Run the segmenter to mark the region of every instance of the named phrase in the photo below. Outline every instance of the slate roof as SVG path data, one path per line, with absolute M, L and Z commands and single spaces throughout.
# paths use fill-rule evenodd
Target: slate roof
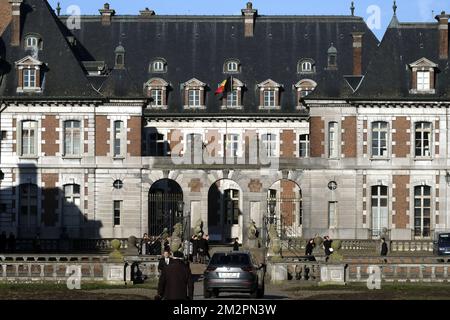
M 242 72 L 234 76 L 244 83 L 244 110 L 232 110 L 232 114 L 265 114 L 296 113 L 296 94 L 292 86 L 302 79 L 312 79 L 319 84 L 313 96 L 324 98 L 331 97 L 346 97 L 354 92 L 343 77 L 352 74 L 352 32 L 364 32 L 363 43 L 363 73 L 377 48 L 379 42 L 361 17 L 349 16 L 257 16 L 254 37 L 244 38 L 244 20 L 242 16 L 163 16 L 157 15 L 149 17 L 135 16 L 114 16 L 110 26 L 103 26 L 100 16 L 81 16 L 81 29 L 72 31 L 66 27 L 67 16 L 57 17 L 46 0 L 24 0 L 25 15 L 22 34 L 39 33 L 44 41 L 43 50 L 39 52 L 39 59 L 48 65 L 43 94 L 32 94 L 30 98 L 64 97 L 69 98 L 144 98 L 143 86 L 150 78 L 159 77 L 170 83 L 167 114 L 190 113 L 196 114 L 223 113 L 220 108 L 221 102 L 214 94 L 218 84 L 228 76 L 223 73 L 223 63 L 230 58 L 238 59 L 242 66 Z M 14 62 L 28 55 L 22 47 L 10 47 L 10 29 L 4 33 L 5 53 L 7 65 L 0 87 L 0 96 L 22 97 L 25 95 L 16 93 L 17 82 Z M 194 77 L 207 84 L 206 110 L 183 111 L 181 84 Z M 256 85 L 270 78 L 283 85 L 280 110 L 258 110 L 259 96 Z M 88 76 L 85 67 L 91 65 L 85 61 L 104 61 L 109 69 L 104 76 Z M 312 58 L 315 62 L 316 74 L 297 74 L 297 62 L 303 58 Z M 167 62 L 167 72 L 162 74 L 149 73 L 149 64 L 155 57 L 163 57 Z M 115 49 L 120 44 L 125 48 L 125 70 L 114 69 Z M 338 70 L 327 70 L 327 53 L 332 43 L 337 50 Z M 68 36 L 76 37 L 76 46 L 69 45 Z
M 292 86 L 302 79 L 308 78 L 317 82 L 323 96 L 340 96 L 342 92 L 351 91 L 347 85 L 343 86 L 343 75 L 352 74 L 352 32 L 365 32 L 363 58 L 364 71 L 379 42 L 367 27 L 362 18 L 350 16 L 259 16 L 256 21 L 254 38 L 245 38 L 243 18 L 239 16 L 160 16 L 156 15 L 149 18 L 137 16 L 114 16 L 110 26 L 102 26 L 100 16 L 83 16 L 80 29 L 72 32 L 80 45 L 75 50 L 80 61 L 93 60 L 104 61 L 111 69 L 114 65 L 114 50 L 120 43 L 125 49 L 125 68 L 141 94 L 144 83 L 154 77 L 159 77 L 170 83 L 167 114 L 174 113 L 225 113 L 220 109 L 221 102 L 214 94 L 218 84 L 228 76 L 223 73 L 223 63 L 230 58 L 238 59 L 242 66 L 242 72 L 234 76 L 244 83 L 244 110 L 232 110 L 233 114 L 267 113 L 271 114 L 288 113 L 299 113 L 296 109 L 296 95 Z M 194 77 L 207 84 L 206 110 L 183 110 L 181 84 Z M 281 110 L 258 110 L 259 96 L 256 85 L 270 78 L 283 85 Z M 297 62 L 303 58 L 311 58 L 315 61 L 316 75 L 297 74 Z M 130 85 L 122 81 L 118 84 L 97 87 L 104 96 L 119 96 L 128 90 L 121 90 L 120 85 Z M 167 72 L 162 74 L 149 73 L 149 63 L 159 56 L 167 61 Z M 332 43 L 338 52 L 338 71 L 326 70 L 328 57 L 327 53 Z M 65 22 L 68 17 L 61 17 L 61 21 Z M 113 86 L 115 90 L 105 90 Z
M 400 23 L 394 15 L 391 23 L 384 36 L 374 58 L 369 65 L 365 78 L 361 85 L 359 90 L 354 94 L 354 98 L 372 100 L 376 99 L 407 100 L 427 100 L 446 99 L 450 98 L 450 84 L 449 63 L 448 59 L 444 60 L 439 59 L 439 38 L 438 23 Z M 436 76 L 436 94 L 414 94 L 410 93 L 412 78 L 408 65 L 424 57 L 438 65 L 438 73 Z

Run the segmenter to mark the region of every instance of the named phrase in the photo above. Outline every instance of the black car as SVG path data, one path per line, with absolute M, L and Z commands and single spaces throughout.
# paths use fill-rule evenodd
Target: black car
M 217 297 L 220 292 L 239 292 L 250 293 L 252 298 L 262 298 L 264 295 L 264 288 L 265 264 L 257 264 L 249 252 L 218 252 L 213 255 L 204 273 L 204 298 L 210 298 L 213 294 Z
M 437 244 L 437 251 L 438 255 L 450 255 L 450 233 L 441 233 L 443 234 L 439 234 Z

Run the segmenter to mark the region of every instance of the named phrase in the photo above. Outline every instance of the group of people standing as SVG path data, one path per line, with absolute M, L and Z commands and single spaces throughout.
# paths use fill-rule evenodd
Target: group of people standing
M 16 250 L 16 240 L 15 235 L 11 232 L 7 238 L 7 236 L 5 231 L 3 231 L 0 235 L 0 253 L 4 253 L 8 252 L 12 253 L 13 252 Z
M 325 255 L 328 261 L 328 257 L 333 253 L 332 245 L 332 241 L 333 241 L 329 236 L 325 236 L 322 243 L 322 247 L 324 251 Z M 307 256 L 311 256 L 316 245 L 314 239 L 309 239 L 306 245 L 305 251 L 305 255 Z
M 162 248 L 162 244 L 161 240 L 163 240 L 159 237 L 153 236 L 149 237 L 147 233 L 144 233 L 144 234 L 140 242 L 139 250 L 139 254 L 144 255 L 161 255 Z M 164 246 L 168 246 L 168 242 L 167 238 L 165 242 L 164 240 Z
M 197 235 L 193 235 L 190 240 L 189 247 L 189 260 L 194 263 L 204 263 L 206 262 L 206 258 L 211 259 L 209 251 L 209 235 L 207 234 L 201 234 L 201 233 Z

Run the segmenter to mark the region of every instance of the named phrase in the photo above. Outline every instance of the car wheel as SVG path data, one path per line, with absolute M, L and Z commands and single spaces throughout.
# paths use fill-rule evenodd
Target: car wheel
M 212 294 L 211 291 L 205 290 L 204 291 L 204 298 L 207 299 L 211 298 Z
M 259 298 L 258 297 L 258 289 L 255 290 L 250 293 L 250 297 L 253 299 Z

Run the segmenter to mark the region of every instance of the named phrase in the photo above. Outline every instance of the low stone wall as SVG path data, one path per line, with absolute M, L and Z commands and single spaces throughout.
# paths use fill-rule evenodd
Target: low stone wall
M 0 257 L 0 282 L 53 282 L 57 283 L 66 282 L 70 276 L 75 275 L 78 268 L 81 272 L 81 281 L 92 282 L 104 282 L 127 283 L 132 280 L 132 273 L 136 267 L 148 278 L 154 278 L 159 276 L 157 268 L 158 260 L 154 257 L 125 257 L 124 263 L 114 263 L 108 261 L 108 256 L 82 255 L 72 255 L 68 256 L 54 255 L 9 255 Z

